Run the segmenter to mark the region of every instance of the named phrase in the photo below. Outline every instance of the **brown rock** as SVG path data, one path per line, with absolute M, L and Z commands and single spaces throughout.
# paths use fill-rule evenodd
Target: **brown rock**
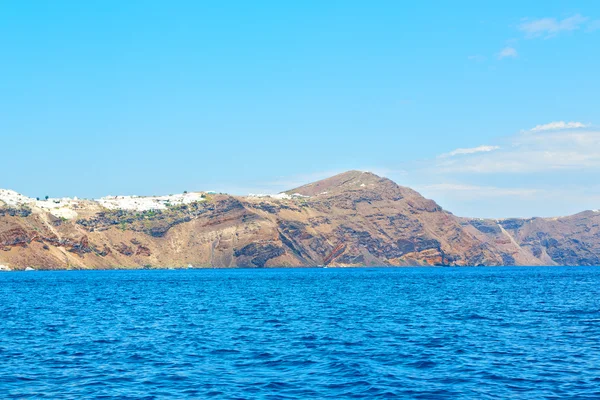
M 132 256 L 152 257 L 152 266 L 189 265 L 227 267 L 313 266 L 322 264 L 355 266 L 364 265 L 530 265 L 552 264 L 577 265 L 600 265 L 600 213 L 590 211 L 563 218 L 508 219 L 499 221 L 456 217 L 412 190 L 370 173 L 352 171 L 288 191 L 293 199 L 249 198 L 214 194 L 204 201 L 147 213 L 100 210 L 81 215 L 81 219 L 52 225 L 53 218 L 16 210 L 0 212 L 0 260 L 20 268 L 34 264 L 51 270 L 70 266 L 108 268 L 122 267 L 139 268 L 141 263 Z M 93 243 L 115 243 L 114 252 L 105 244 L 100 251 Z M 66 256 L 60 252 L 48 251 L 51 246 L 69 250 Z M 18 261 L 10 250 L 20 246 Z M 33 241 L 42 242 L 43 246 L 26 246 Z

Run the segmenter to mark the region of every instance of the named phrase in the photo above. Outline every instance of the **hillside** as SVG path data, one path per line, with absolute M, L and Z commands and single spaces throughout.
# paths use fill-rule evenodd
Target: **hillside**
M 327 265 L 333 266 L 488 265 L 600 265 L 600 213 L 591 211 L 564 218 L 509 219 L 497 221 L 456 217 L 414 191 L 368 172 L 350 171 L 333 177 L 290 190 L 280 195 L 240 197 L 203 192 L 148 198 L 120 196 L 96 200 L 58 199 L 36 200 L 5 190 L 0 192 L 0 264 L 6 269 L 69 269 L 214 267 L 218 268 L 287 266 L 292 267 Z

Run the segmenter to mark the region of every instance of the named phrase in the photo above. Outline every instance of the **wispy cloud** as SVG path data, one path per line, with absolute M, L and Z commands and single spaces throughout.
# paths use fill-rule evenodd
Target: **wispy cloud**
M 475 154 L 475 153 L 488 152 L 496 150 L 500 148 L 499 146 L 482 145 L 477 147 L 471 148 L 459 148 L 447 153 L 441 154 L 438 158 L 444 158 L 462 155 Z
M 572 122 L 556 121 L 549 123 L 535 126 L 535 127 L 529 130 L 532 132 L 536 132 L 556 130 L 571 129 L 587 128 L 590 125 L 579 122 Z
M 554 18 L 545 18 L 526 20 L 519 25 L 518 29 L 524 33 L 526 38 L 534 38 L 541 37 L 548 38 L 556 36 L 561 33 L 564 32 L 574 31 L 579 29 L 590 19 L 579 14 L 576 14 L 572 16 L 561 20 Z
M 560 121 L 547 124 L 543 124 L 526 131 L 527 135 L 517 134 L 508 138 L 509 145 L 485 155 L 478 151 L 457 153 L 466 155 L 458 159 L 451 158 L 446 155 L 441 155 L 434 168 L 442 173 L 503 173 L 526 173 L 574 170 L 600 170 L 600 130 L 591 129 L 589 125 L 578 122 L 566 122 Z
M 588 32 L 592 32 L 598 30 L 600 30 L 600 20 L 594 20 L 589 23 L 587 29 Z
M 457 215 L 486 217 L 539 216 L 568 215 L 588 209 L 600 209 L 600 185 L 594 178 L 600 174 L 600 127 L 577 120 L 555 121 L 530 126 L 477 147 L 457 149 L 443 154 L 432 160 L 424 160 L 403 165 L 409 171 L 403 178 L 398 177 L 397 182 L 415 189 Z
M 443 183 L 420 186 L 418 189 L 424 192 L 436 194 L 468 195 L 471 199 L 475 197 L 479 198 L 488 197 L 530 197 L 540 194 L 543 190 L 531 188 L 516 188 L 474 185 L 466 184 Z
M 518 53 L 516 49 L 513 47 L 505 47 L 497 54 L 498 59 L 510 58 L 514 58 L 518 57 Z
M 445 208 L 460 216 L 499 218 L 569 215 L 586 210 L 597 209 L 600 202 L 600 187 L 596 185 L 569 184 L 564 182 L 550 185 L 544 184 L 538 186 L 532 182 L 522 187 L 508 186 L 507 187 L 482 185 L 463 183 L 439 183 L 414 187 L 422 194 L 437 201 Z

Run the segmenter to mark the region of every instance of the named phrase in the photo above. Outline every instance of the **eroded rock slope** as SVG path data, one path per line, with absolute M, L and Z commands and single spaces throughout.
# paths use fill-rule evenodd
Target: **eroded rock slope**
M 279 197 L 239 197 L 213 194 L 202 196 L 201 201 L 183 202 L 153 210 L 108 209 L 98 204 L 78 205 L 77 218 L 69 220 L 39 208 L 13 205 L 0 205 L 0 264 L 12 269 L 66 269 L 215 267 L 219 268 L 288 266 L 295 267 L 325 265 L 335 266 L 482 265 L 600 265 L 600 213 L 590 211 L 566 218 L 492 221 L 456 217 L 414 191 L 367 172 L 352 171 L 294 189 Z

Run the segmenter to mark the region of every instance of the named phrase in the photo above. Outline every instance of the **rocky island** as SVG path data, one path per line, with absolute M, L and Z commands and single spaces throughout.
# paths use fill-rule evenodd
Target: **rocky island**
M 209 192 L 198 192 L 156 197 L 109 196 L 96 200 L 64 199 L 33 199 L 9 190 L 0 190 L 0 270 L 17 270 L 34 269 L 196 268 L 354 266 L 422 266 L 579 265 L 600 265 L 600 212 L 594 210 L 559 218 L 504 219 L 496 220 L 458 217 L 413 190 L 368 172 L 350 171 L 276 195 L 234 196 Z

